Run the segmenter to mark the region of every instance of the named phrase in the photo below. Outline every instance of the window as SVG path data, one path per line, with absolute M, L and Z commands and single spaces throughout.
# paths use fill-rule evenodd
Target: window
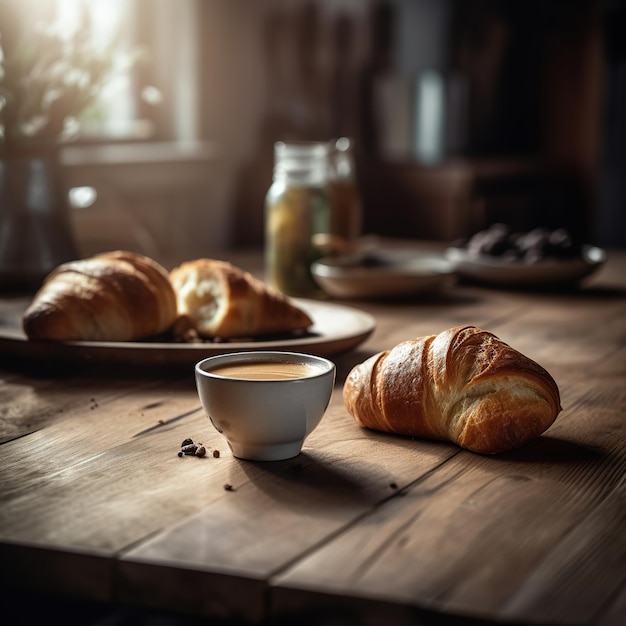
M 197 58 L 195 0 L 2 0 L 0 20 L 0 101 L 2 97 L 2 72 L 3 50 L 15 52 L 15 45 L 18 39 L 29 42 L 30 47 L 41 46 L 34 54 L 35 59 L 53 39 L 66 42 L 69 51 L 79 37 L 88 42 L 87 51 L 105 57 L 110 63 L 110 73 L 94 101 L 80 114 L 80 141 L 179 140 L 197 140 Z M 72 74 L 65 65 L 64 80 L 71 80 Z M 79 71 L 74 71 L 75 80 L 81 80 Z
M 90 26 L 92 43 L 96 49 L 105 50 L 111 45 L 115 45 L 111 59 L 113 66 L 111 78 L 107 81 L 97 99 L 84 113 L 81 120 L 81 133 L 85 138 L 94 137 L 113 139 L 150 138 L 154 133 L 154 125 L 148 110 L 141 102 L 146 102 L 146 95 L 151 95 L 151 104 L 158 104 L 160 96 L 157 88 L 142 84 L 142 44 L 137 40 L 136 15 L 136 3 L 130 0 L 56 0 L 56 26 L 61 33 L 73 33 L 81 27 L 81 10 L 86 12 Z

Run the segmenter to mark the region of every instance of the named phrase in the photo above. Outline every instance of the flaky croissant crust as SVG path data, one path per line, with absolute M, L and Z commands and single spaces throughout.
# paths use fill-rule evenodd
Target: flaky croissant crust
M 299 331 L 309 328 L 314 323 L 307 313 L 283 294 L 270 287 L 250 273 L 228 262 L 215 259 L 201 258 L 181 264 L 170 272 L 170 280 L 176 294 L 179 315 L 188 317 L 200 337 L 238 338 Z
M 561 410 L 559 390 L 553 378 L 543 367 L 511 347 L 491 333 L 473 326 L 458 326 L 438 334 L 403 342 L 391 349 L 376 355 L 352 369 L 344 385 L 343 394 L 345 406 L 360 426 L 403 435 L 451 441 L 466 449 L 485 454 L 501 452 L 515 448 L 538 436 L 552 424 Z
M 167 271 L 155 261 L 143 255 L 125 251 L 113 251 L 62 264 L 48 275 L 25 312 L 22 321 L 25 334 L 31 339 L 64 340 L 126 341 L 145 339 L 163 332 L 170 328 L 176 319 L 176 299 Z

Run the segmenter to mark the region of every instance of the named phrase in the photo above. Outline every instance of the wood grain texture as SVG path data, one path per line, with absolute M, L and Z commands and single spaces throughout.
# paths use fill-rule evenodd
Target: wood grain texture
M 236 460 L 200 408 L 192 372 L 88 371 L 50 367 L 44 371 L 2 362 L 0 373 L 0 538 L 1 586 L 5 599 L 15 592 L 41 592 L 243 623 L 308 624 L 440 624 L 448 618 L 520 624 L 621 626 L 626 605 L 626 419 L 626 253 L 617 254 L 581 291 L 557 293 L 493 290 L 463 284 L 436 298 L 353 304 L 377 317 L 376 332 L 359 349 L 336 356 L 337 383 L 328 411 L 298 457 L 282 462 L 258 463 Z M 544 435 L 520 449 L 498 456 L 478 456 L 449 444 L 376 433 L 359 428 L 343 406 L 340 388 L 353 365 L 408 338 L 434 333 L 459 324 L 474 324 L 489 330 L 548 369 L 559 385 L 564 412 Z M 205 444 L 210 453 L 203 458 L 176 456 L 186 436 Z
M 183 605 L 189 592 L 189 585 L 151 581 L 150 587 L 138 591 L 138 572 L 146 561 L 184 569 L 191 567 L 205 576 L 216 570 L 231 578 L 229 593 L 221 592 L 220 604 L 230 602 L 231 616 L 238 616 L 241 595 L 249 579 L 263 581 L 305 553 L 324 543 L 411 481 L 416 472 L 426 473 L 458 452 L 454 447 L 443 445 L 433 447 L 420 443 L 375 437 L 355 426 L 340 406 L 340 395 L 336 392 L 329 412 L 296 459 L 280 462 L 259 464 L 229 459 L 229 474 L 224 483 L 232 486 L 232 490 L 222 490 L 222 496 L 196 515 L 175 527 L 164 531 L 124 554 L 119 567 L 122 594 L 129 597 L 141 593 L 162 599 L 167 597 L 169 605 Z M 251 601 L 259 603 L 266 588 L 260 586 Z M 212 597 L 214 590 L 210 588 L 203 597 Z
M 625 452 L 608 444 L 603 452 L 588 450 L 564 439 L 546 436 L 524 451 L 490 459 L 463 452 L 405 490 L 403 497 L 393 499 L 272 582 L 284 593 L 284 588 L 324 590 L 330 595 L 361 595 L 415 607 L 474 616 L 529 620 L 542 616 L 547 623 L 570 623 L 590 623 L 612 595 L 624 585 L 623 502 L 620 479 L 624 474 L 624 463 L 614 463 Z M 574 571 L 577 603 L 567 601 Z M 587 476 L 581 477 L 580 459 L 587 456 Z M 517 597 L 520 587 L 531 597 Z

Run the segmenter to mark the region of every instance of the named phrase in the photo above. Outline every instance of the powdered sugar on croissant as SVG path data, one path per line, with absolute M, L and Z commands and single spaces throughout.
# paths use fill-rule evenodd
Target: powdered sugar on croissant
M 343 394 L 345 405 L 358 424 L 364 427 L 404 435 L 451 441 L 466 449 L 485 454 L 501 452 L 515 448 L 539 436 L 553 423 L 561 410 L 559 390 L 555 381 L 543 367 L 506 344 L 490 332 L 471 326 L 459 326 L 434 335 L 404 342 L 357 365 L 350 373 L 344 385 Z

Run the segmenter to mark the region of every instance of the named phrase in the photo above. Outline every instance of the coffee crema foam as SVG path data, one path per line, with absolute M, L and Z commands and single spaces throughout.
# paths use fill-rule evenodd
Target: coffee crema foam
M 243 361 L 236 363 L 221 365 L 209 370 L 210 373 L 231 378 L 261 380 L 278 380 L 304 378 L 310 376 L 320 373 L 320 368 L 301 362 L 260 360 L 256 361 Z

